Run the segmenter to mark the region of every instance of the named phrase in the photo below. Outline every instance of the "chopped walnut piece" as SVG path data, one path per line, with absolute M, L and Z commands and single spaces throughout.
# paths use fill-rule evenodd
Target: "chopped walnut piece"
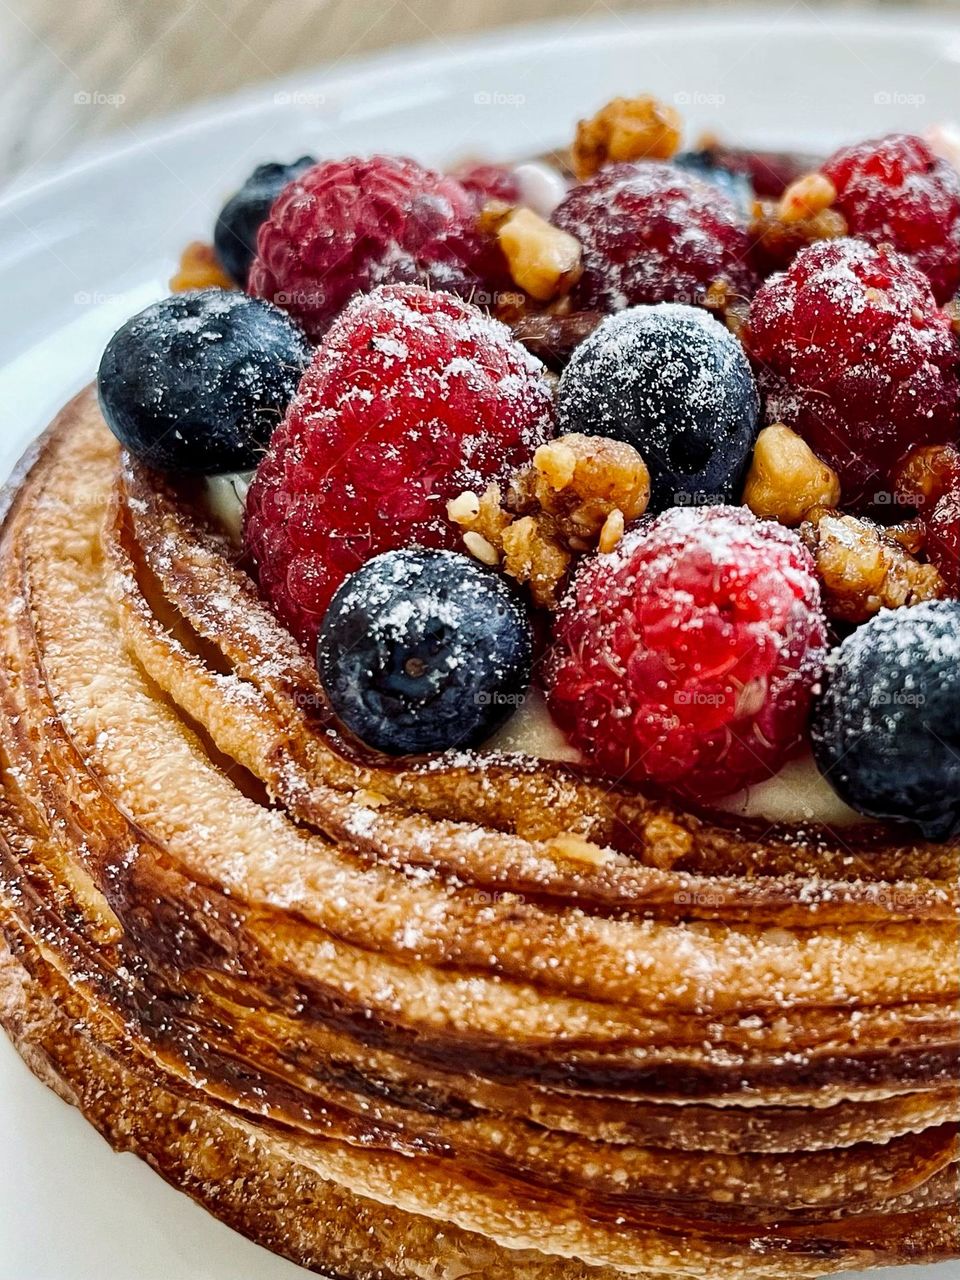
M 764 275 L 787 268 L 800 250 L 817 241 L 842 237 L 848 235 L 848 225 L 843 215 L 833 207 L 826 207 L 802 217 L 795 217 L 796 207 L 791 204 L 789 216 L 785 218 L 778 203 L 764 200 L 756 200 L 754 206 L 749 232 L 752 246 L 751 255 L 754 264 Z
M 559 601 L 559 589 L 566 577 L 573 560 L 572 552 L 555 536 L 553 530 L 531 515 L 522 517 L 512 522 L 502 533 L 504 571 L 517 582 L 529 585 L 533 599 L 539 607 L 554 608 Z
M 921 563 L 881 527 L 853 516 L 827 511 L 816 511 L 813 518 L 802 526 L 801 535 L 812 553 L 824 590 L 824 604 L 829 617 L 849 623 L 862 623 L 884 608 L 908 607 L 928 600 L 943 599 L 947 593 L 943 578 L 933 565 Z
M 825 175 L 817 171 L 803 176 L 790 184 L 781 197 L 777 209 L 777 216 L 782 223 L 794 223 L 810 220 L 835 204 L 837 197 L 837 191 L 833 182 Z
M 677 111 L 647 94 L 632 99 L 618 98 L 608 103 L 592 119 L 580 121 L 572 151 L 572 161 L 575 174 L 581 181 L 590 178 L 606 164 L 643 159 L 670 160 L 679 148 L 682 136 L 682 119 Z
M 530 209 L 518 207 L 501 220 L 497 228 L 497 239 L 506 259 L 513 282 L 532 297 L 542 302 L 550 301 L 569 291 L 582 274 L 582 249 L 575 237 L 548 222 Z
M 744 502 L 757 517 L 776 520 L 790 528 L 800 525 L 811 508 L 837 506 L 841 493 L 839 480 L 835 472 L 817 456 L 802 438 L 785 425 L 777 423 L 765 428 L 758 437 L 743 496 Z
M 237 287 L 221 266 L 212 246 L 198 241 L 189 243 L 182 253 L 178 269 L 169 282 L 171 291 L 175 293 L 214 287 L 228 289 Z
M 899 467 L 895 482 L 895 496 L 898 504 L 915 508 L 919 511 L 931 508 L 954 486 L 960 484 L 960 451 L 950 443 L 918 447 L 912 451 Z
M 448 517 L 462 529 L 468 551 L 491 564 L 502 557 L 501 566 L 508 575 L 529 586 L 536 605 L 555 609 L 575 555 L 598 548 L 608 552 L 616 547 L 627 524 L 643 515 L 649 500 L 649 470 L 636 450 L 621 441 L 571 434 L 539 447 L 532 464 L 515 475 L 504 500 L 498 486 L 492 484 L 481 497 L 467 491 L 448 503 Z

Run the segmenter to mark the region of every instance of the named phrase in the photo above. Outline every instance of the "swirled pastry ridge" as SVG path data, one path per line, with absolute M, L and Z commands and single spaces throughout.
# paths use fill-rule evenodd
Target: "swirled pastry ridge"
M 0 1018 L 33 1070 L 79 1106 L 115 1147 L 133 1150 L 229 1224 L 306 1266 L 351 1278 L 506 1277 L 555 1280 L 657 1275 L 783 1277 L 958 1256 L 958 962 L 957 849 L 905 841 L 884 827 L 791 829 L 685 810 L 566 765 L 513 757 L 447 756 L 397 765 L 357 755 L 330 726 L 314 667 L 273 617 L 201 507 L 121 456 L 88 391 L 66 407 L 11 490 L 0 547 L 3 598 Z

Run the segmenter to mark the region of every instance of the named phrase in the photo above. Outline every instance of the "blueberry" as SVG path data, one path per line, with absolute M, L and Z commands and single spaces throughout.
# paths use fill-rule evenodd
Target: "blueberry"
M 320 630 L 317 654 L 318 670 L 333 709 L 343 724 L 371 748 L 392 755 L 410 755 L 478 745 L 501 725 L 522 700 L 532 672 L 532 632 L 525 610 L 506 580 L 463 555 L 445 551 L 411 548 L 377 555 L 346 580 L 334 597 Z
M 716 187 L 733 200 L 742 214 L 747 215 L 751 213 L 754 200 L 753 187 L 747 174 L 723 167 L 717 164 L 712 152 L 700 150 L 684 152 L 674 156 L 672 163 L 678 167 L 700 178 L 707 183 Z
M 575 351 L 560 380 L 556 413 L 561 431 L 609 437 L 630 443 L 642 454 L 652 475 L 651 511 L 660 511 L 675 505 L 714 505 L 739 501 L 741 483 L 759 427 L 759 398 L 749 363 L 738 340 L 703 309 L 672 303 L 638 306 L 610 315 Z
M 116 438 L 137 457 L 160 470 L 186 474 L 213 475 L 252 469 L 257 465 L 313 353 L 307 338 L 288 315 L 271 304 L 238 292 L 211 289 L 174 295 L 152 305 L 125 323 L 109 341 L 99 367 L 98 386 L 101 410 Z
M 960 835 L 960 601 L 939 601 L 882 613 L 847 637 L 830 658 L 822 692 L 816 704 L 811 729 L 814 754 L 820 770 L 844 801 L 864 815 L 916 825 L 929 840 L 945 840 Z
M 288 183 L 315 163 L 314 157 L 304 156 L 289 164 L 266 163 L 257 167 L 240 188 L 226 203 L 218 216 L 214 233 L 214 243 L 219 262 L 238 284 L 245 286 L 252 261 L 256 254 L 257 234 L 278 195 Z

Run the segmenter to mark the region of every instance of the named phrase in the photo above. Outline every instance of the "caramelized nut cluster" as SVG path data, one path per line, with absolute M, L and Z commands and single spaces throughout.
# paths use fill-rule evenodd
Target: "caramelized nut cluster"
M 869 521 L 830 510 L 815 509 L 801 528 L 801 535 L 813 555 L 824 590 L 824 605 L 829 616 L 839 621 L 856 624 L 864 622 L 882 609 L 912 606 L 928 600 L 943 599 L 947 594 L 946 585 L 937 568 L 916 559 L 923 543 L 922 532 L 913 523 L 896 529 L 884 529 Z
M 490 485 L 482 496 L 466 492 L 448 504 L 448 517 L 462 528 L 465 548 L 485 563 L 500 564 L 507 575 L 529 586 L 534 601 L 540 608 L 556 608 L 575 556 L 591 550 L 610 551 L 618 544 L 627 524 L 644 514 L 649 500 L 649 471 L 633 446 L 606 438 L 571 434 L 539 447 L 530 466 L 516 474 L 504 499 L 498 486 Z
M 606 164 L 644 159 L 670 160 L 679 148 L 682 135 L 682 121 L 678 112 L 648 94 L 631 99 L 617 98 L 608 103 L 591 119 L 579 122 L 572 152 L 572 163 L 575 174 L 581 181 L 590 178 Z
M 841 495 L 840 484 L 836 473 L 816 455 L 802 438 L 785 425 L 778 423 L 765 428 L 758 437 L 743 496 L 744 503 L 760 518 L 773 519 L 790 527 L 798 527 L 812 507 L 837 507 Z

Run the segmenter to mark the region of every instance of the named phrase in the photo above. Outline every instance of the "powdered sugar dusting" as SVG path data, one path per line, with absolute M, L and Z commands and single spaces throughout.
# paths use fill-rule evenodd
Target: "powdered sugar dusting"
M 722 192 L 676 166 L 651 162 L 610 165 L 589 181 L 574 188 L 556 210 L 552 221 L 582 242 L 585 272 L 574 294 L 578 306 L 614 311 L 630 305 L 668 300 L 699 304 L 712 283 L 722 279 L 735 291 L 749 296 L 756 284 L 752 271 L 746 266 L 748 242 L 743 220 L 735 204 Z

